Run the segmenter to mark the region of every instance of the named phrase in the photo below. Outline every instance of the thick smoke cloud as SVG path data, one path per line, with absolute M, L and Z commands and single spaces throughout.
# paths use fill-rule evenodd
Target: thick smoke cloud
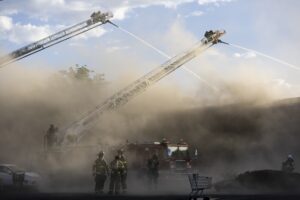
M 61 129 L 87 111 L 93 108 L 115 91 L 134 80 L 137 75 L 132 71 L 131 75 L 121 78 L 117 84 L 112 85 L 98 84 L 82 81 L 73 81 L 63 77 L 56 72 L 34 67 L 29 68 L 14 66 L 2 70 L 0 82 L 0 104 L 1 108 L 0 119 L 0 159 L 2 163 L 15 163 L 27 168 L 40 172 L 47 181 L 46 189 L 52 191 L 91 191 L 93 182 L 91 174 L 91 167 L 97 153 L 101 149 L 105 150 L 107 160 L 111 160 L 117 148 L 125 144 L 127 140 L 131 142 L 158 141 L 164 137 L 175 143 L 181 138 L 190 144 L 192 150 L 197 149 L 199 153 L 199 169 L 202 174 L 211 175 L 215 180 L 219 180 L 227 176 L 248 170 L 267 168 L 279 169 L 282 161 L 288 153 L 293 153 L 297 161 L 299 149 L 296 143 L 297 139 L 298 109 L 297 103 L 291 104 L 270 104 L 272 100 L 279 97 L 278 92 L 269 85 L 253 71 L 237 71 L 232 82 L 222 79 L 214 83 L 219 90 L 203 89 L 204 85 L 199 86 L 199 95 L 192 97 L 183 93 L 176 85 L 172 85 L 167 82 L 161 82 L 123 107 L 115 111 L 104 114 L 81 142 L 81 147 L 66 151 L 58 156 L 48 157 L 44 154 L 43 147 L 44 135 L 50 123 L 54 123 Z
M 161 95 L 152 93 L 150 97 L 145 94 L 123 108 L 106 119 L 105 123 L 108 127 L 104 127 L 103 134 L 104 139 L 106 131 L 114 135 L 114 141 L 118 140 L 122 142 L 128 140 L 133 142 L 137 141 L 141 142 L 159 140 L 164 137 L 169 139 L 172 142 L 176 142 L 182 138 L 190 144 L 192 148 L 197 148 L 200 155 L 200 164 L 199 169 L 202 173 L 206 173 L 214 176 L 217 180 L 229 175 L 243 172 L 247 170 L 262 169 L 280 169 L 282 161 L 286 158 L 287 154 L 292 153 L 297 160 L 298 156 L 297 135 L 298 130 L 297 125 L 299 107 L 296 100 L 292 104 L 290 101 L 275 103 L 274 99 L 278 98 L 278 91 L 270 89 L 272 85 L 268 85 L 253 72 L 251 73 L 237 73 L 235 81 L 222 81 L 218 87 L 220 90 L 209 93 L 205 93 L 205 96 L 197 98 L 198 102 L 189 98 L 176 97 L 183 100 L 179 101 L 172 106 L 173 98 L 169 97 L 166 101 L 161 100 Z M 164 91 L 166 95 L 171 94 L 174 89 L 170 88 Z M 205 102 L 209 99 L 213 99 L 213 102 Z M 148 97 L 152 100 L 147 102 Z
M 43 137 L 50 123 L 52 123 L 61 127 L 75 119 L 82 113 L 89 109 L 99 101 L 104 91 L 103 85 L 91 84 L 89 82 L 73 81 L 63 77 L 56 72 L 44 70 L 32 69 L 11 66 L 6 68 L 2 69 L 1 74 L 0 99 L 1 103 L 1 141 L 1 162 L 15 162 L 20 159 L 24 161 L 28 159 L 32 153 L 39 153 L 43 148 Z

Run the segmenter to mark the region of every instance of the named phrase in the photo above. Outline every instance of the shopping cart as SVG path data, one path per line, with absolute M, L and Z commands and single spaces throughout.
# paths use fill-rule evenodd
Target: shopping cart
M 205 200 L 209 200 L 209 197 L 203 195 L 204 190 L 207 189 L 211 188 L 212 184 L 212 177 L 200 176 L 199 174 L 195 173 L 191 174 L 188 174 L 189 181 L 191 186 L 191 190 L 192 190 L 189 196 L 189 199 L 193 199 L 196 200 L 199 196 L 199 198 L 203 198 Z

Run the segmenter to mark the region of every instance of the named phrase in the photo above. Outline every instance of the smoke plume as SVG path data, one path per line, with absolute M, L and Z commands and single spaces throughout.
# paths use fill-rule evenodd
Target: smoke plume
M 127 76 L 120 79 L 119 83 L 112 86 L 102 83 L 93 83 L 89 81 L 76 81 L 63 76 L 59 72 L 33 67 L 26 68 L 17 66 L 2 69 L 0 76 L 0 104 L 1 108 L 0 119 L 0 157 L 1 163 L 14 163 L 30 170 L 40 172 L 46 181 L 46 189 L 52 191 L 92 191 L 93 180 L 91 174 L 91 167 L 100 149 L 106 151 L 106 159 L 110 161 L 118 148 L 125 144 L 127 140 L 131 142 L 160 141 L 163 137 L 175 143 L 182 138 L 190 145 L 192 154 L 196 148 L 199 154 L 199 165 L 198 170 L 203 174 L 213 176 L 215 180 L 219 180 L 227 176 L 249 170 L 265 168 L 279 169 L 281 163 L 287 154 L 292 153 L 297 161 L 300 149 L 297 144 L 299 129 L 297 125 L 299 118 L 298 113 L 299 105 L 297 101 L 292 103 L 281 102 L 274 104 L 270 102 L 279 97 L 277 91 L 271 90 L 269 85 L 253 71 L 238 71 L 235 75 L 233 81 L 221 80 L 215 83 L 219 90 L 206 90 L 199 84 L 199 95 L 195 96 L 187 95 L 176 86 L 166 82 L 158 83 L 146 92 L 116 111 L 105 113 L 82 140 L 79 147 L 62 152 L 60 156 L 47 156 L 44 151 L 44 139 L 45 133 L 51 123 L 62 129 L 68 124 L 96 106 L 112 93 L 132 81 L 134 75 Z

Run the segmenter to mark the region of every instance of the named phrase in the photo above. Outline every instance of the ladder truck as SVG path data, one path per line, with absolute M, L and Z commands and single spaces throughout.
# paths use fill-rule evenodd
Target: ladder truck
M 66 40 L 83 33 L 95 28 L 106 23 L 110 23 L 114 25 L 110 20 L 113 16 L 113 14 L 109 12 L 103 12 L 98 11 L 93 13 L 92 14 L 89 19 L 72 26 L 42 39 L 27 45 L 10 53 L 9 54 L 2 57 L 0 57 L 0 67 L 2 67 L 11 63 L 19 60 L 36 53 Z
M 225 31 L 221 30 L 213 31 L 212 30 L 209 34 L 205 34 L 205 36 L 200 42 L 196 43 L 193 47 L 186 51 L 172 58 L 135 81 L 129 85 L 113 95 L 101 104 L 97 106 L 92 110 L 83 115 L 83 117 L 76 121 L 72 123 L 61 131 L 58 136 L 59 138 L 61 147 L 65 147 L 69 146 L 76 145 L 87 132 L 88 127 L 92 126 L 100 115 L 101 115 L 105 112 L 113 110 L 125 104 L 131 100 L 138 95 L 145 91 L 151 86 L 158 81 L 177 69 L 181 66 L 197 56 L 199 54 L 215 44 L 222 42 L 219 38 L 225 34 Z

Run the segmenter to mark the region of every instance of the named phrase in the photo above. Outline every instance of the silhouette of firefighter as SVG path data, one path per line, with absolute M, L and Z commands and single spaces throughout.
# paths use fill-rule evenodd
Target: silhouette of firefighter
M 127 189 L 127 161 L 124 155 L 124 151 L 125 150 L 121 149 L 119 150 L 118 151 L 118 156 L 121 163 L 122 161 L 123 167 L 123 168 L 120 173 L 121 179 L 121 186 L 123 193 L 126 193 Z
M 209 42 L 213 42 L 211 43 L 216 44 L 220 42 L 225 44 L 229 44 L 227 43 L 226 43 L 218 39 L 220 35 L 218 34 L 222 34 L 226 32 L 222 32 L 209 30 L 210 31 L 206 31 L 204 35 L 205 38 L 204 43 L 207 44 Z
M 121 174 L 125 168 L 123 163 L 120 159 L 119 156 L 115 156 L 115 158 L 110 164 L 111 173 L 110 176 L 109 193 L 110 194 L 114 194 L 118 195 L 120 193 L 121 179 Z
M 148 160 L 147 165 L 148 173 L 148 177 L 150 188 L 153 188 L 153 186 L 156 190 L 158 181 L 159 173 L 159 163 L 158 156 L 156 154 L 152 154 L 154 155 L 149 159 Z
M 282 163 L 282 171 L 291 173 L 292 172 L 293 172 L 295 167 L 294 160 L 292 155 L 288 155 L 287 160 Z
M 56 127 L 55 127 L 52 123 L 46 133 L 45 138 L 45 147 L 46 149 L 50 149 L 54 147 L 57 143 L 57 138 L 56 133 L 58 132 L 58 128 Z
M 211 30 L 207 31 L 206 31 L 204 35 L 207 39 L 208 39 L 212 38 L 210 37 L 215 33 Z
M 104 152 L 102 151 L 100 151 L 98 155 L 98 157 L 95 161 L 93 167 L 93 173 L 95 180 L 95 192 L 98 194 L 103 194 L 103 190 L 105 182 L 109 173 L 109 168 L 104 158 Z

